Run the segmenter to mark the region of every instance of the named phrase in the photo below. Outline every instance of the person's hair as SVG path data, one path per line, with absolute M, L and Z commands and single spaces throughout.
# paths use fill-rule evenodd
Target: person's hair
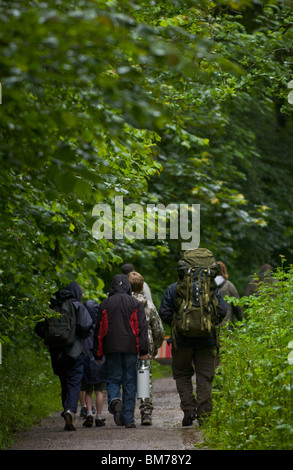
M 223 276 L 226 279 L 228 279 L 228 276 L 227 269 L 224 263 L 220 261 L 217 261 L 217 265 L 218 263 L 220 267 L 220 272 L 219 274 Z
M 142 275 L 134 271 L 128 273 L 128 278 L 131 285 L 132 290 L 136 293 L 140 293 L 143 289 L 144 280 Z
M 261 267 L 259 274 L 259 281 L 263 281 L 265 280 L 269 281 L 272 276 L 273 267 L 269 264 L 263 264 Z
M 133 271 L 135 271 L 134 266 L 132 264 L 128 263 L 122 265 L 121 270 L 123 274 L 127 274 Z

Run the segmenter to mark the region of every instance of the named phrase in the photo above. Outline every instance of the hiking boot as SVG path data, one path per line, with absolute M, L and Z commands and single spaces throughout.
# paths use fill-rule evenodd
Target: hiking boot
M 80 413 L 80 417 L 85 418 L 86 418 L 87 414 L 87 408 L 86 406 L 82 406 Z
M 130 422 L 130 423 L 125 424 L 125 428 L 136 428 L 136 424 L 134 422 Z
M 69 410 L 68 410 L 63 414 L 65 421 L 65 425 L 64 430 L 73 431 L 75 431 L 76 430 L 75 425 L 75 414 Z
M 88 427 L 92 427 L 93 423 L 93 416 L 92 414 L 88 414 L 83 423 L 83 426 Z
M 114 421 L 118 426 L 122 426 L 123 424 L 122 407 L 123 407 L 121 399 L 117 399 L 119 398 L 111 400 L 111 401 L 108 408 L 109 412 L 114 415 Z
M 101 426 L 105 426 L 105 419 L 103 418 L 104 419 L 100 418 L 96 418 L 95 420 L 95 424 L 97 427 Z
M 182 426 L 189 426 L 193 424 L 193 422 L 196 418 L 196 416 L 194 412 L 185 412 L 184 415 L 184 417 L 182 421 Z
M 152 425 L 152 420 L 151 415 L 145 414 L 141 416 L 141 425 Z

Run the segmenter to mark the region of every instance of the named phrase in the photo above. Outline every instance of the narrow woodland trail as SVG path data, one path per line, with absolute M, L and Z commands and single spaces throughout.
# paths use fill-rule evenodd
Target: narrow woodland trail
M 180 408 L 179 396 L 176 390 L 174 381 L 171 377 L 156 380 L 153 384 L 153 402 L 154 406 L 152 426 L 141 426 L 140 421 L 138 405 L 136 407 L 136 421 L 137 427 L 133 429 L 127 429 L 118 426 L 114 423 L 113 416 L 108 413 L 106 399 L 104 402 L 103 415 L 106 419 L 106 426 L 87 428 L 82 426 L 83 420 L 79 416 L 78 409 L 77 428 L 76 432 L 63 431 L 64 422 L 59 413 L 43 420 L 41 424 L 29 430 L 16 434 L 16 441 L 10 450 L 73 450 L 126 451 L 149 450 L 157 452 L 170 450 L 174 453 L 200 449 L 193 444 L 203 442 L 201 433 L 196 420 L 193 426 L 182 428 L 182 420 L 183 414 Z M 109 453 L 102 452 L 101 455 L 109 455 Z

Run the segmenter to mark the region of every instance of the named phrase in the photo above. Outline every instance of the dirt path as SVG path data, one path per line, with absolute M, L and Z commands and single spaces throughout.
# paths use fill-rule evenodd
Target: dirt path
M 196 420 L 192 427 L 182 428 L 182 414 L 179 399 L 173 378 L 166 378 L 153 381 L 153 426 L 141 426 L 138 407 L 135 414 L 137 427 L 133 429 L 127 429 L 115 425 L 112 415 L 108 414 L 106 400 L 104 402 L 103 415 L 106 419 L 106 426 L 87 428 L 82 426 L 83 420 L 79 416 L 79 409 L 77 416 L 77 432 L 63 431 L 64 422 L 58 413 L 42 421 L 40 425 L 24 432 L 16 434 L 16 441 L 10 450 L 97 450 L 102 451 L 107 450 L 111 451 L 128 450 L 135 451 L 139 450 L 164 451 L 168 450 L 177 451 L 196 450 L 193 444 L 202 442 L 202 436 Z

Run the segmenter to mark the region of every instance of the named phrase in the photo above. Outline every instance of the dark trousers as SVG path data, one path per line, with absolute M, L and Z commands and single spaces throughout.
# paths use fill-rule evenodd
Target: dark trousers
M 84 365 L 84 358 L 82 353 L 77 359 L 73 359 L 65 355 L 60 355 L 54 363 L 54 367 L 53 367 L 55 374 L 59 376 L 61 387 L 61 396 L 63 408 L 64 412 L 65 411 L 69 410 L 76 414 L 80 392 L 81 385 L 81 381 L 83 377 Z
M 196 350 L 192 348 L 172 348 L 172 365 L 173 377 L 176 382 L 176 386 L 180 397 L 182 412 L 191 412 L 196 414 L 199 420 L 207 415 L 212 409 L 212 383 L 215 372 L 215 352 L 214 348 L 207 348 L 200 350 Z M 195 398 L 193 390 L 192 377 L 196 373 L 196 391 L 197 401 Z

